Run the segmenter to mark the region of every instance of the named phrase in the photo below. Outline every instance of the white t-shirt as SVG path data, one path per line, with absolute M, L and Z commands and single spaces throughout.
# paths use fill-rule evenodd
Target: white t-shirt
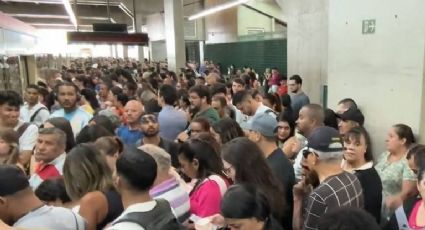
M 32 122 L 38 126 L 39 127 L 49 118 L 50 114 L 47 108 L 43 104 L 39 103 L 30 108 L 27 102 L 20 108 L 20 119 L 24 121 L 25 122 L 31 122 L 30 120 L 33 115 L 34 115 L 36 111 L 37 113 Z M 45 108 L 43 109 L 40 108 Z
M 36 125 L 32 124 L 30 124 L 19 138 L 19 150 L 20 152 L 24 151 L 28 151 L 28 150 L 32 151 L 36 143 L 38 135 L 38 128 Z M 21 120 L 19 120 L 18 125 L 13 129 L 16 131 L 18 131 L 19 127 L 21 127 L 25 122 Z
M 75 230 L 86 230 L 85 223 L 83 218 L 69 209 L 64 208 L 60 207 L 54 207 L 45 205 L 41 207 L 28 213 L 19 219 L 13 226 L 13 227 L 25 229 L 48 229 Z

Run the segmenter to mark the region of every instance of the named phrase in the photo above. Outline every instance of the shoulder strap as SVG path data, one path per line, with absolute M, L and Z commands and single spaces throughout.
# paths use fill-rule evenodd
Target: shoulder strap
M 30 123 L 26 122 L 22 124 L 17 130 L 18 136 L 21 137 L 26 130 L 30 125 Z
M 45 110 L 46 110 L 48 109 L 43 106 L 41 107 L 37 110 L 36 110 L 32 116 L 30 118 L 30 122 L 33 122 L 35 118 L 38 114 L 40 111 L 44 109 Z
M 222 197 L 223 197 L 227 189 L 227 186 L 224 180 L 224 179 L 217 175 L 212 175 L 207 178 L 211 180 L 212 180 L 218 184 L 220 191 Z
M 396 217 L 399 229 L 402 230 L 408 230 L 409 228 L 407 217 L 404 211 L 403 204 L 402 206 L 398 207 L 395 212 Z

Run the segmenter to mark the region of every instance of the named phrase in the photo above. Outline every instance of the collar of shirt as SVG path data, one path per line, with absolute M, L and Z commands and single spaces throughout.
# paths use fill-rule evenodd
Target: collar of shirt
M 52 161 L 47 163 L 43 163 L 41 162 L 35 165 L 35 172 L 37 173 L 42 171 L 46 166 L 51 165 L 55 166 L 64 161 L 66 157 L 66 153 L 64 152 Z
M 178 180 L 177 182 L 176 178 L 172 177 L 172 178 L 166 180 L 157 185 L 150 190 L 150 195 L 155 194 L 163 192 L 164 190 L 168 190 L 168 189 L 176 184 L 178 184 Z
M 47 164 L 56 165 L 60 162 L 64 161 L 66 157 L 66 153 L 65 152 L 59 155 L 59 156 L 49 163 Z
M 155 207 L 157 202 L 154 200 L 146 202 L 133 204 L 127 207 L 123 212 L 116 220 L 118 220 L 122 218 L 124 216 L 129 213 L 136 212 L 146 212 L 150 211 Z
M 359 170 L 365 170 L 369 169 L 373 167 L 373 162 L 371 161 L 369 162 L 368 162 L 358 168 L 350 170 L 349 172 L 352 173 L 354 173 L 354 171 Z M 345 159 L 343 159 L 341 163 L 341 168 L 345 168 L 345 166 L 347 163 Z
M 162 109 L 163 110 L 172 110 L 175 108 L 173 106 L 169 105 L 167 105 L 167 104 L 163 106 Z

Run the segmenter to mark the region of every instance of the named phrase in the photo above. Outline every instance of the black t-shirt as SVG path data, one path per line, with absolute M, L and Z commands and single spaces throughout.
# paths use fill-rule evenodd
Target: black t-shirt
M 172 141 L 162 138 L 159 144 L 159 147 L 163 148 L 166 152 L 170 154 L 171 158 L 171 163 L 174 168 L 179 168 L 180 166 L 178 159 L 178 152 L 179 148 L 178 144 Z
M 377 172 L 373 166 L 371 168 L 363 170 L 355 170 L 355 174 L 360 182 L 363 190 L 364 202 L 364 206 L 365 210 L 375 217 L 375 218 L 379 224 L 381 217 L 382 195 L 382 183 L 380 178 Z
M 284 153 L 281 148 L 277 148 L 266 158 L 267 162 L 271 169 L 274 174 L 282 184 L 284 189 L 285 195 L 285 199 L 287 204 L 287 208 L 285 212 L 284 218 L 283 229 L 292 229 L 292 223 L 293 201 L 293 187 L 295 183 L 295 177 L 294 170 L 292 165 Z

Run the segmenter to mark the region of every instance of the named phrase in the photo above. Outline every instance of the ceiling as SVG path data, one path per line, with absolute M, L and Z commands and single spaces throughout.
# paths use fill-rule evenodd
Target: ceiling
M 75 29 L 64 7 L 62 0 L 0 0 L 0 11 L 38 28 L 47 29 L 66 29 L 73 30 Z M 91 30 L 93 23 L 109 23 L 107 5 L 108 0 L 69 0 L 77 17 L 80 30 Z M 131 28 L 133 24 L 133 0 L 109 0 L 109 10 L 112 22 L 126 24 Z M 136 3 L 136 15 L 146 15 L 163 12 L 164 7 L 164 0 L 134 0 Z M 184 7 L 188 7 L 194 4 L 201 4 L 202 0 L 183 0 Z M 74 7 L 77 1 L 77 8 Z

